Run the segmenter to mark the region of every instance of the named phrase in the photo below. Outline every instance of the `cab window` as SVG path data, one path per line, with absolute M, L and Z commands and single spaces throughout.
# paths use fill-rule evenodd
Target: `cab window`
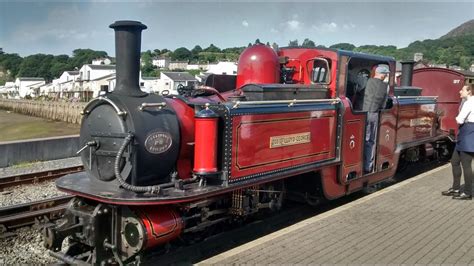
M 317 58 L 313 60 L 313 62 L 311 70 L 311 75 L 310 75 L 312 83 L 327 84 L 331 83 L 330 82 L 330 66 L 329 61 L 323 58 Z

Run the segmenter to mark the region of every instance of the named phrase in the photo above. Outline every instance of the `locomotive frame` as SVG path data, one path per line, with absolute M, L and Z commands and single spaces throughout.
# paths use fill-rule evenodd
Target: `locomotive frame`
M 138 87 L 138 69 L 141 31 L 147 27 L 138 22 L 119 21 L 110 26 L 116 30 L 118 90 L 97 100 L 86 110 L 81 131 L 81 140 L 84 144 L 83 161 L 88 171 L 63 177 L 56 182 L 58 189 L 78 196 L 70 203 L 62 223 L 44 228 L 45 243 L 53 256 L 69 263 L 122 263 L 139 259 L 141 252 L 173 240 L 183 233 L 204 231 L 210 226 L 250 215 L 262 209 L 279 209 L 285 195 L 293 194 L 313 205 L 324 199 L 332 200 L 393 177 L 401 160 L 416 161 L 423 157 L 437 158 L 449 151 L 451 143 L 447 132 L 439 130 L 439 115 L 436 96 L 404 96 L 396 95 L 411 89 L 410 85 L 395 89 L 395 62 L 393 58 L 331 49 L 286 47 L 275 51 L 263 45 L 250 46 L 240 56 L 236 84 L 230 88 L 197 88 L 207 94 L 185 97 L 175 94 L 166 97 L 142 94 Z M 350 77 L 363 70 L 368 70 L 379 64 L 387 64 L 390 70 L 387 107 L 379 111 L 376 166 L 373 172 L 366 174 L 362 171 L 366 117 L 366 112 L 354 110 L 353 99 L 349 99 Z M 60 245 L 68 235 L 72 240 L 71 248 L 62 254 Z M 112 123 L 119 120 L 124 126 L 108 126 L 120 132 L 108 132 L 103 122 Z M 403 76 L 412 78 L 410 71 Z M 168 165 L 156 166 L 161 161 Z M 96 132 L 98 128 L 106 132 Z

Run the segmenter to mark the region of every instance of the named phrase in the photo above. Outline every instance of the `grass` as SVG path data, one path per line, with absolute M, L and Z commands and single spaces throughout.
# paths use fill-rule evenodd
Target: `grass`
M 36 138 L 40 138 L 60 136 L 79 134 L 80 125 L 70 124 L 65 122 L 53 121 L 41 118 L 28 116 L 15 113 L 3 110 L 0 110 L 0 141 L 10 141 Z

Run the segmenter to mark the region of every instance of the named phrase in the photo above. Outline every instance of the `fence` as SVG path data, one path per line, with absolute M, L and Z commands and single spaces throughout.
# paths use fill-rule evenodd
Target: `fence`
M 0 108 L 3 109 L 10 110 L 14 112 L 58 121 L 62 121 L 70 123 L 80 124 L 82 117 L 80 113 L 85 107 L 86 103 L 53 102 L 45 101 L 23 100 L 4 99 L 0 99 Z

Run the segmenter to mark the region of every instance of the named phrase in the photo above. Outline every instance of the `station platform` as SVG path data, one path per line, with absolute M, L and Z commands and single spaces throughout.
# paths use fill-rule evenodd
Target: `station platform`
M 198 263 L 198 265 L 247 264 L 376 264 L 474 264 L 474 200 L 457 200 L 441 195 L 441 191 L 450 187 L 452 183 L 451 165 L 447 164 L 354 201 L 350 203 L 313 217 Z

